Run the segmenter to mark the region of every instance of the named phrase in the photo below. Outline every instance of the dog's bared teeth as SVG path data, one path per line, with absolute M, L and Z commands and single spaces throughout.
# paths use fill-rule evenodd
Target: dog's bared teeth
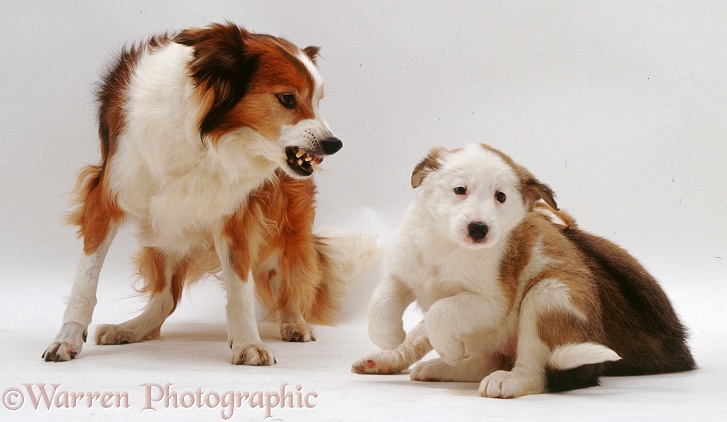
M 310 162 L 314 159 L 309 155 L 307 155 L 304 160 L 304 161 L 309 162 Z
M 297 161 L 297 163 L 300 167 L 303 163 L 303 160 L 299 158 Z
M 304 154 L 305 155 L 307 154 L 302 150 L 298 150 L 295 154 L 297 158 L 301 158 Z

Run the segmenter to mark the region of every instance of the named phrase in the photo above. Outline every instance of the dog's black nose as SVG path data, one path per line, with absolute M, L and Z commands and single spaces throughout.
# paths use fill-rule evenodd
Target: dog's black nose
M 473 222 L 468 225 L 468 233 L 470 237 L 473 241 L 478 242 L 482 240 L 486 237 L 488 230 L 487 225 L 481 222 Z
M 330 155 L 334 154 L 342 148 L 343 144 L 341 140 L 332 136 L 321 141 L 321 145 L 325 154 Z

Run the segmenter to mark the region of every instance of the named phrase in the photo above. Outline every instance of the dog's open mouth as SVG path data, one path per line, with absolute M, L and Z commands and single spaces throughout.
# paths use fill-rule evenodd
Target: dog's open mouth
M 323 160 L 323 157 L 309 153 L 297 147 L 286 147 L 287 165 L 296 173 L 302 176 L 310 176 L 313 172 Z

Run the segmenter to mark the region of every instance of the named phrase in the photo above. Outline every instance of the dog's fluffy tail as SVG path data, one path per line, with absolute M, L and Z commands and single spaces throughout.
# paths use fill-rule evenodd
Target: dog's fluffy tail
M 361 233 L 320 232 L 315 235 L 315 246 L 322 280 L 318 287 L 313 305 L 309 314 L 304 316 L 307 321 L 314 324 L 331 325 L 339 313 L 345 294 L 359 278 L 365 269 L 379 259 L 382 253 L 382 248 L 373 234 Z
M 605 346 L 599 344 L 587 343 L 568 344 L 559 346 L 552 351 L 546 366 L 547 384 L 547 389 L 552 392 L 563 391 L 599 385 L 600 364 L 604 362 L 615 361 L 622 359 L 617 353 Z

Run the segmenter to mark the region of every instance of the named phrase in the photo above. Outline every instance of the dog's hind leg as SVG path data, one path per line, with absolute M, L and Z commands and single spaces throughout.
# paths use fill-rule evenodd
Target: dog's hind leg
M 151 291 L 151 297 L 145 308 L 140 315 L 119 325 L 103 325 L 98 328 L 96 334 L 97 343 L 103 345 L 111 345 L 133 343 L 160 336 L 160 327 L 166 319 L 176 308 L 183 288 L 187 266 L 189 261 L 185 259 L 181 260 L 175 259 L 153 248 L 145 248 L 141 258 L 140 273 L 146 277 Z
M 280 331 L 282 340 L 292 342 L 316 341 L 311 325 L 305 320 L 304 314 L 309 314 L 316 298 L 317 289 L 326 287 L 318 285 L 321 283 L 321 275 L 316 262 L 316 251 L 314 247 L 312 235 L 308 241 L 299 243 L 290 242 L 280 258 L 278 272 L 271 281 L 271 286 L 277 302 L 278 313 L 280 318 Z
M 118 225 L 112 225 L 108 230 L 106 237 L 91 254 L 84 254 L 79 264 L 71 294 L 63 318 L 63 324 L 53 343 L 47 348 L 42 357 L 47 361 L 66 361 L 74 358 L 81 352 L 82 346 L 87 337 L 87 330 L 92 318 L 93 311 L 97 302 L 96 295 L 100 271 L 105 257 L 118 229 Z
M 62 326 L 54 341 L 42 355 L 43 360 L 55 362 L 73 359 L 80 353 L 87 336 L 87 328 L 91 321 L 94 308 L 96 304 L 96 294 L 100 271 L 109 248 L 123 219 L 123 213 L 109 195 L 104 183 L 102 166 L 87 166 L 81 171 L 76 188 L 78 207 L 68 218 L 69 222 L 79 227 L 79 234 L 83 238 L 84 252 L 78 267 L 71 295 L 64 314 Z
M 279 321 L 282 341 L 297 342 L 316 341 L 311 325 L 305 319 L 303 315 L 303 309 L 310 307 L 315 296 L 315 283 L 318 277 L 309 273 L 316 271 L 307 271 L 306 263 L 291 263 L 286 256 L 281 256 L 282 252 L 277 251 L 264 257 L 263 264 L 255 268 L 254 277 L 257 289 L 263 301 Z M 301 275 L 308 279 L 300 279 Z
M 423 320 L 407 334 L 404 342 L 394 349 L 379 351 L 354 363 L 351 368 L 353 372 L 364 374 L 394 374 L 399 373 L 405 370 L 414 363 L 422 359 L 432 348 L 427 336 Z

